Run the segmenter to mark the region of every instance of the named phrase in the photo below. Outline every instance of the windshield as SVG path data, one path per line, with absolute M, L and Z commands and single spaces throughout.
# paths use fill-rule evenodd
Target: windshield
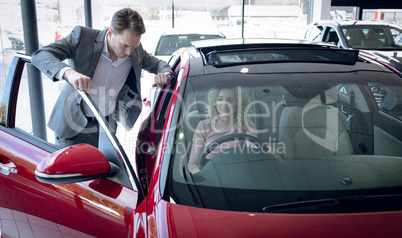
M 165 35 L 161 37 L 157 46 L 156 50 L 155 55 L 170 55 L 177 50 L 183 47 L 186 47 L 191 46 L 191 42 L 194 41 L 204 40 L 215 39 L 221 39 L 225 37 L 221 35 L 210 35 L 192 34 L 188 34 L 186 35 Z
M 349 47 L 356 49 L 385 49 L 383 50 L 402 49 L 402 43 L 401 38 L 402 34 L 402 30 L 401 28 L 384 25 L 352 25 L 348 26 L 344 26 L 341 28 L 345 39 Z
M 175 134 L 170 172 L 169 196 L 175 203 L 199 207 L 224 210 L 263 212 L 263 208 L 282 204 L 359 195 L 393 194 L 402 190 L 402 81 L 400 77 L 392 73 L 364 69 L 347 71 L 349 66 L 341 65 L 331 65 L 331 71 L 326 70 L 324 65 L 317 65 L 321 72 L 315 72 L 306 64 L 304 69 L 298 64 L 286 64 L 287 67 L 298 68 L 300 73 L 281 73 L 280 64 L 270 66 L 279 69 L 277 73 L 266 74 L 224 73 L 188 78 Z

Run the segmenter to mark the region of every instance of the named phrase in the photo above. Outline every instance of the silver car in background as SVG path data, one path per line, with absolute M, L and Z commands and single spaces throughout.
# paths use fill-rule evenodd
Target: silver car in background
M 197 29 L 172 29 L 167 30 L 163 33 L 161 35 L 156 46 L 154 54 L 157 57 L 163 60 L 168 61 L 173 52 L 183 47 L 191 46 L 191 42 L 195 41 L 217 39 L 222 39 L 227 37 L 220 32 L 212 28 L 201 29 L 195 28 Z
M 402 26 L 391 22 L 383 21 L 367 21 L 345 20 L 325 20 L 313 23 L 308 26 L 304 36 L 305 39 L 310 41 L 330 43 L 344 49 L 356 49 L 370 54 L 373 58 L 389 65 L 402 72 L 402 41 L 400 40 L 402 33 Z

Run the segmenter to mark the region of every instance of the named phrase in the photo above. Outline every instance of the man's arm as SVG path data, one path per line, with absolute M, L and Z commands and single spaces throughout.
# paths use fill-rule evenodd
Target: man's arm
M 57 81 L 63 79 L 73 85 L 75 89 L 80 90 L 90 90 L 91 86 L 91 78 L 85 75 L 78 72 L 72 68 L 67 64 L 63 62 L 66 58 L 67 59 L 73 58 L 73 53 L 78 47 L 79 42 L 81 37 L 83 33 L 83 28 L 77 25 L 68 36 L 48 45 L 41 48 L 36 51 L 32 54 L 32 64 L 54 81 Z M 89 46 L 94 43 L 90 42 L 84 42 Z
M 70 66 L 63 61 L 72 57 L 73 51 L 78 43 L 79 38 L 81 33 L 80 28 L 75 27 L 71 33 L 67 36 L 55 42 L 45 46 L 33 52 L 31 59 L 32 64 L 36 67 L 42 72 L 54 81 L 58 81 L 59 80 L 56 76 L 59 71 L 64 68 Z
M 168 63 L 165 62 L 156 57 L 151 55 L 145 51 L 142 47 L 141 43 L 134 51 L 134 55 L 140 63 L 141 67 L 145 70 L 153 74 L 155 74 L 154 78 L 153 87 L 157 87 L 155 86 L 161 87 L 171 82 L 172 78 L 174 75 L 173 71 Z

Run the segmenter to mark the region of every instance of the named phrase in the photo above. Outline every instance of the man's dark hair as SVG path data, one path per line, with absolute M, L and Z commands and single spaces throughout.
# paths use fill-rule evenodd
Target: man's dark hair
M 136 11 L 129 8 L 123 8 L 115 13 L 112 18 L 111 25 L 112 30 L 113 29 L 114 33 L 119 34 L 123 32 L 124 30 L 129 29 L 132 33 L 136 35 L 140 35 L 144 34 L 146 30 L 145 27 L 143 20 L 140 14 Z

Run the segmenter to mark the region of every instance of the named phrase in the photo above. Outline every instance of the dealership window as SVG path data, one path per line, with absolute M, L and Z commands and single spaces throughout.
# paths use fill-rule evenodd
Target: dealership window
M 361 20 L 381 20 L 391 22 L 398 24 L 402 23 L 402 9 L 362 9 L 362 13 Z M 356 20 L 358 19 L 359 9 L 358 7 L 345 7 L 338 6 L 334 7 L 331 7 L 330 12 L 330 19 L 349 19 Z
M 157 41 L 165 29 L 173 27 L 182 30 L 188 30 L 197 31 L 205 29 L 217 30 L 221 32 L 228 38 L 238 38 L 242 37 L 242 0 L 227 0 L 205 1 L 198 2 L 182 0 L 172 0 L 168 1 L 164 0 L 143 2 L 105 0 L 101 2 L 94 1 L 92 6 L 93 22 L 93 27 L 99 29 L 109 26 L 111 17 L 115 11 L 123 7 L 130 7 L 140 12 L 144 19 L 148 31 L 143 35 L 142 42 L 145 49 L 150 52 L 154 52 Z M 244 8 L 244 38 L 298 38 L 307 23 L 307 11 L 309 0 L 271 1 L 260 1 L 246 0 Z
M 31 104 L 29 94 L 28 78 L 27 73 L 27 64 L 26 64 L 23 72 L 18 93 L 17 102 L 15 122 L 15 127 L 29 134 L 33 135 L 32 120 L 31 113 L 32 115 Z M 65 82 L 54 82 L 46 76 L 42 75 L 43 79 L 42 83 L 42 87 L 44 98 L 44 104 L 46 124 L 49 119 L 51 112 L 59 94 Z M 53 131 L 48 128 L 46 128 L 47 141 L 53 144 L 55 143 L 55 135 Z
M 41 1 L 36 1 L 36 6 L 38 25 L 38 31 L 39 41 L 40 47 L 47 44 L 51 43 L 69 34 L 75 25 L 85 25 L 84 1 L 80 0 L 43 0 Z
M 6 1 L 0 1 L 0 98 L 2 98 L 2 94 L 10 65 L 14 56 L 15 52 L 19 51 L 23 51 L 23 45 L 20 44 L 23 42 L 22 24 L 21 15 L 20 0 L 10 0 Z
M 363 9 L 362 19 L 365 20 L 383 20 L 396 23 L 397 24 L 402 24 L 402 10 L 400 9 Z

